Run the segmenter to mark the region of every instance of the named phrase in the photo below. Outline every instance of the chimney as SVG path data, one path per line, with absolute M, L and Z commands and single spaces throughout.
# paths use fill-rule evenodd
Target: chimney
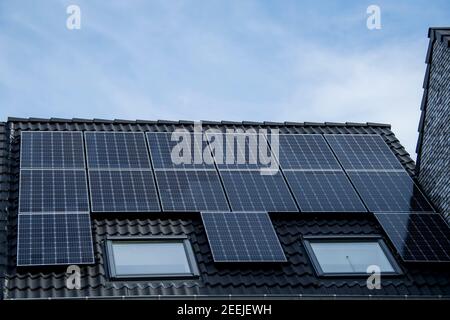
M 430 40 L 426 58 L 427 67 L 423 85 L 424 91 L 421 106 L 421 116 L 418 130 L 419 136 L 416 150 L 417 156 L 417 174 L 419 182 L 426 193 L 431 199 L 439 212 L 443 213 L 450 223 L 450 28 L 430 28 L 428 34 Z

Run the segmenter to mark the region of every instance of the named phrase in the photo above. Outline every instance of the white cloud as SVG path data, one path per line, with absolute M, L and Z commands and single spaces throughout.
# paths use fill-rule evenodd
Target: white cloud
M 415 147 L 417 136 L 417 127 L 420 115 L 419 108 L 421 97 L 423 92 L 421 86 L 425 69 L 423 43 L 403 42 L 384 45 L 370 50 L 353 52 L 350 50 L 343 52 L 330 46 L 314 46 L 310 44 L 296 48 L 295 53 L 297 60 L 295 67 L 297 79 L 293 93 L 282 104 L 282 113 L 280 117 L 302 121 L 379 122 L 392 124 L 392 128 L 409 153 L 415 158 Z

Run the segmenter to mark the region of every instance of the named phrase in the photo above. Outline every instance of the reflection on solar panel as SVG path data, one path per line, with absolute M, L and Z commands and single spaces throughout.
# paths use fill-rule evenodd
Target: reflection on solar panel
M 92 212 L 131 212 L 154 211 L 160 211 L 160 208 L 152 171 L 148 170 L 132 170 L 128 171 L 124 170 L 117 171 L 101 170 L 90 170 L 89 174 L 91 197 Z
M 406 172 L 348 172 L 349 177 L 355 186 L 369 210 L 373 212 L 414 212 L 418 211 L 427 212 L 433 212 L 434 210 Z
M 225 170 L 220 172 L 224 185 L 227 194 L 233 211 L 244 211 L 287 212 L 298 212 L 298 209 L 280 172 L 273 175 L 261 175 L 259 171 L 227 171 Z
M 283 134 L 279 136 L 279 162 L 283 170 L 291 169 L 314 170 L 341 170 L 341 168 L 335 157 L 331 151 L 322 135 L 316 134 Z
M 214 262 L 285 262 L 286 258 L 267 212 L 248 212 L 244 213 L 226 212 L 210 213 L 212 212 L 202 212 L 202 217 L 213 256 Z
M 150 169 L 150 162 L 145 140 L 144 134 L 140 132 L 85 132 L 88 167 L 90 169 L 130 169 L 135 168 Z
M 20 163 L 22 169 L 27 168 L 70 169 L 85 168 L 82 132 L 37 132 L 25 131 L 21 133 L 21 152 Z
M 362 135 L 336 134 L 338 135 L 324 135 L 345 170 L 404 170 L 404 169 L 389 147 L 380 135 L 370 135 L 366 134 Z
M 91 230 L 89 213 L 77 214 L 20 214 L 18 218 L 18 228 L 17 265 L 21 266 L 28 265 L 78 264 L 88 264 L 94 262 Z
M 163 210 L 168 211 L 196 212 L 203 211 L 228 211 L 229 209 L 217 172 L 205 170 L 195 171 L 188 171 L 175 170 L 171 171 L 155 171 L 158 186 L 162 203 Z
M 413 262 L 450 262 L 450 228 L 443 219 L 440 214 L 391 214 L 393 213 L 385 214 L 374 214 L 400 255 L 404 261 Z
M 73 212 L 78 211 L 85 212 L 89 212 L 88 194 L 85 170 L 40 170 L 36 169 L 30 170 L 22 168 L 20 176 L 20 184 L 19 213 L 25 213 L 66 212 Z
M 215 169 L 214 164 L 208 148 L 206 142 L 203 141 L 203 135 L 198 133 L 194 134 L 191 132 L 184 132 L 183 131 L 170 133 L 166 132 L 148 132 L 147 135 L 153 166 L 156 169 Z M 203 155 L 205 155 L 205 161 L 203 161 Z
M 302 212 L 366 212 L 365 208 L 343 171 L 285 171 L 284 173 Z

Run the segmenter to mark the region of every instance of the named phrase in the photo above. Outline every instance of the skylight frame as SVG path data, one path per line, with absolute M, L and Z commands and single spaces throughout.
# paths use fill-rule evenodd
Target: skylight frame
M 109 236 L 104 242 L 104 252 L 106 256 L 106 262 L 108 275 L 111 280 L 137 280 L 150 279 L 154 280 L 159 279 L 159 280 L 174 279 L 190 279 L 199 277 L 199 270 L 193 249 L 188 237 L 179 235 L 181 236 Z M 125 274 L 121 274 L 117 272 L 115 263 L 113 247 L 113 243 L 128 243 L 132 244 L 147 243 L 153 243 L 179 243 L 183 245 L 186 258 L 190 271 L 189 273 L 147 273 Z
M 358 235 L 354 236 L 303 236 L 302 242 L 305 248 L 310 261 L 312 264 L 315 272 L 318 277 L 360 277 L 368 278 L 371 274 L 370 273 L 352 272 L 326 272 L 323 270 L 314 250 L 311 245 L 312 242 L 319 243 L 328 243 L 332 244 L 337 243 L 359 243 L 364 242 L 373 243 L 377 243 L 394 271 L 390 272 L 383 271 L 379 274 L 382 276 L 400 276 L 404 274 L 393 254 L 381 236 L 375 235 Z

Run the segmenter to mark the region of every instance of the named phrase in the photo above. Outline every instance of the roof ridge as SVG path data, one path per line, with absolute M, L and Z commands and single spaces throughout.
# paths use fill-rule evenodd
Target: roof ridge
M 175 125 L 179 124 L 181 125 L 192 124 L 196 123 L 192 120 L 144 120 L 138 119 L 134 120 L 124 119 L 105 119 L 95 118 L 91 119 L 81 118 L 43 118 L 31 117 L 27 118 L 19 117 L 8 117 L 7 122 L 45 122 L 56 123 L 60 122 L 75 123 L 99 123 L 122 124 L 164 124 Z M 317 127 L 328 126 L 355 127 L 384 127 L 391 128 L 391 125 L 386 123 L 366 122 L 298 122 L 286 121 L 282 122 L 276 121 L 231 121 L 223 120 L 221 121 L 209 120 L 200 121 L 206 124 L 223 125 L 249 125 L 272 126 L 319 126 Z

